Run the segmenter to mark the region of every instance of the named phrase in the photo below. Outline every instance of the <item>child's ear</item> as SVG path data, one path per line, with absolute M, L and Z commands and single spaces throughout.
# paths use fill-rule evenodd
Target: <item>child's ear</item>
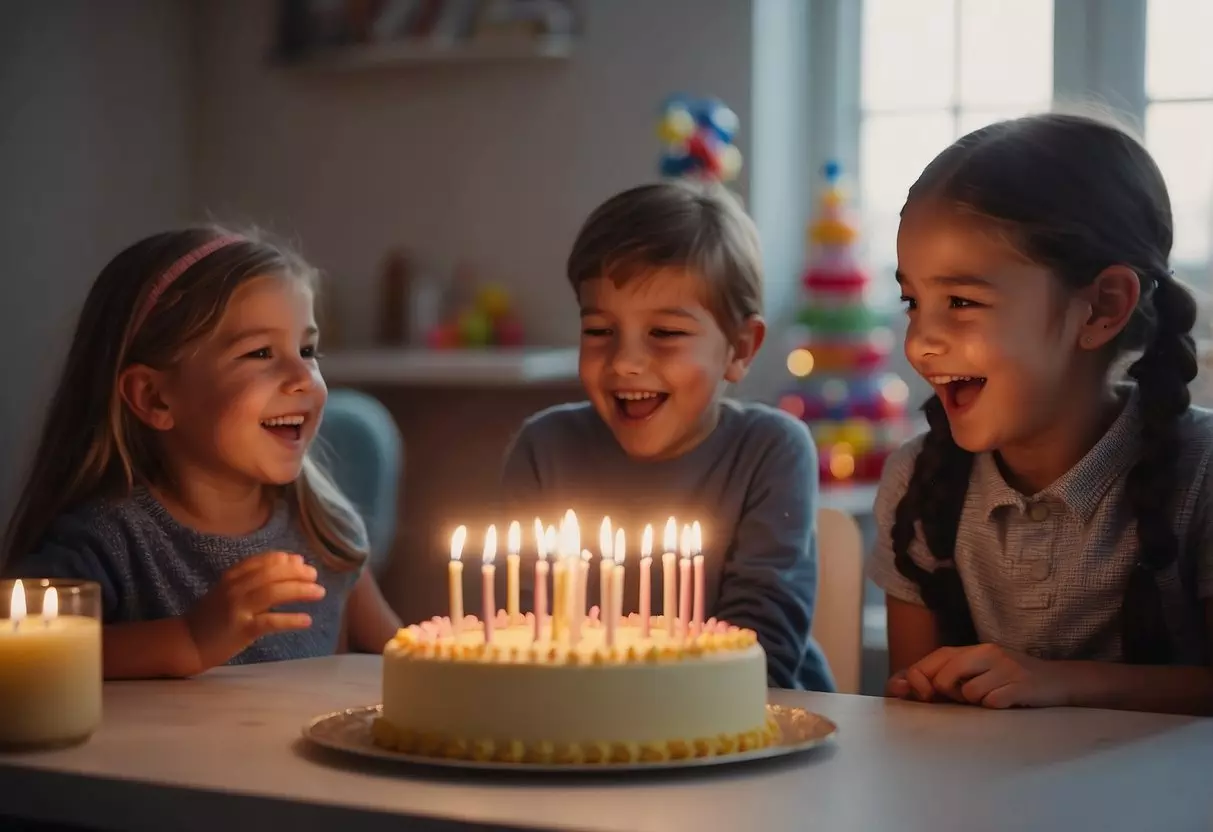
M 730 357 L 725 372 L 725 380 L 731 383 L 738 383 L 746 376 L 751 364 L 762 345 L 766 332 L 765 322 L 760 315 L 752 315 L 743 322 L 732 344 Z
M 124 403 L 139 420 L 155 430 L 166 431 L 172 429 L 174 421 L 171 411 L 163 396 L 164 374 L 146 365 L 134 364 L 122 371 L 119 378 L 119 391 Z
M 1079 344 L 1086 349 L 1100 349 L 1116 337 L 1128 323 L 1138 303 L 1141 293 L 1141 286 L 1139 278 L 1135 271 L 1125 265 L 1112 265 L 1103 270 L 1088 287 L 1082 290 L 1083 299 L 1091 308 L 1079 331 Z

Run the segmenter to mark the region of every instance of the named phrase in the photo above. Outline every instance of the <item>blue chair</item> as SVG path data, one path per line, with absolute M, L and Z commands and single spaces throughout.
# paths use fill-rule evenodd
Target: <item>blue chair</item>
M 399 492 L 404 463 L 403 442 L 399 428 L 387 408 L 377 399 L 365 393 L 348 389 L 330 390 L 319 434 L 320 459 L 338 486 L 358 510 L 367 527 L 370 546 L 370 566 L 375 577 L 381 577 L 389 559 L 396 534 Z

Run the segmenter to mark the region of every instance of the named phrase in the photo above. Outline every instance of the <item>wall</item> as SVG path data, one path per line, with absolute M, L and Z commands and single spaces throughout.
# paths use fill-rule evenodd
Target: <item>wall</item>
M 588 0 L 586 6 L 586 35 L 569 62 L 407 67 L 337 75 L 266 68 L 274 24 L 271 0 L 218 0 L 199 5 L 200 33 L 196 208 L 217 216 L 252 219 L 302 240 L 305 252 L 336 279 L 343 333 L 351 341 L 366 341 L 374 315 L 376 274 L 387 247 L 404 244 L 447 261 L 463 259 L 512 288 L 533 341 L 572 344 L 578 330 L 572 299 L 563 282 L 563 261 L 581 220 L 595 204 L 621 188 L 656 177 L 656 111 L 664 95 L 678 91 L 721 96 L 737 111 L 744 125 L 751 125 L 751 3 L 747 0 Z M 749 135 L 738 141 L 748 159 Z
M 189 5 L 181 0 L 55 0 L 11 0 L 4 4 L 0 40 L 0 179 L 4 193 L 0 240 L 5 265 L 0 277 L 0 352 L 5 356 L 4 393 L 0 403 L 0 517 L 6 518 L 48 395 L 54 384 L 83 295 L 102 264 L 125 244 L 183 217 L 188 199 L 188 159 Z

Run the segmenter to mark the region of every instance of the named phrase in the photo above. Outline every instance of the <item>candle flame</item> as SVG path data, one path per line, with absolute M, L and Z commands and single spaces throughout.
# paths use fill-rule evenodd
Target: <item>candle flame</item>
M 557 534 L 555 526 L 549 524 L 544 535 L 544 553 L 540 556 L 545 558 L 549 554 L 557 554 Z
M 588 565 L 592 559 L 592 553 L 587 549 L 583 549 L 581 553 L 581 559 L 583 564 Z
M 604 561 L 613 559 L 612 552 L 612 535 L 611 522 L 609 517 L 604 517 L 600 527 L 599 542 L 600 554 Z
M 663 552 L 675 552 L 677 544 L 677 527 L 675 518 L 671 516 L 667 521 L 664 532 L 663 539 Z
M 570 508 L 565 514 L 560 526 L 560 547 L 559 552 L 562 557 L 576 558 L 581 550 L 580 533 L 578 522 L 574 511 Z
M 58 617 L 58 600 L 57 589 L 49 586 L 44 595 L 42 607 L 42 617 L 46 620 L 51 620 Z
M 510 523 L 507 534 L 507 552 L 511 555 L 516 555 L 520 552 L 521 546 L 521 530 L 520 523 L 515 520 Z
M 451 560 L 455 561 L 459 561 L 462 555 L 462 551 L 467 537 L 467 528 L 463 524 L 457 527 L 452 536 L 451 543 Z
M 621 528 L 616 530 L 613 553 L 615 563 L 620 566 L 623 563 L 626 553 L 625 531 Z
M 687 558 L 691 557 L 692 543 L 692 533 L 691 526 L 684 524 L 681 531 L 679 551 L 682 557 Z
M 490 525 L 486 532 L 482 559 L 483 565 L 491 565 L 495 559 L 497 544 L 497 535 L 495 525 Z
M 692 546 L 692 551 L 694 555 L 701 555 L 703 550 L 702 537 L 702 530 L 699 521 L 694 521 L 691 526 Z
M 15 581 L 11 596 L 9 617 L 14 622 L 18 622 L 24 619 L 27 611 L 26 604 L 26 597 L 22 581 L 19 579 Z
M 642 537 L 641 550 L 641 558 L 651 557 L 652 553 L 653 539 L 653 528 L 651 524 L 646 524 Z
M 535 517 L 533 526 L 535 542 L 538 555 L 540 559 L 546 559 L 548 551 L 544 525 L 538 517 Z

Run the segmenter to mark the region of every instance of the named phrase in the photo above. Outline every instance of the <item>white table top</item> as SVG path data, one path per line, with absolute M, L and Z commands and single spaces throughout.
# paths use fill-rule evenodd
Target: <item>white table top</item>
M 679 772 L 659 777 L 507 777 L 425 770 L 314 751 L 300 736 L 301 726 L 314 715 L 378 701 L 380 658 L 370 656 L 342 656 L 305 661 L 219 669 L 194 680 L 107 684 L 103 727 L 89 742 L 74 749 L 0 758 L 0 814 L 105 828 L 190 830 L 425 829 L 495 828 L 624 831 L 909 830 L 1210 830 L 1213 819 L 1213 720 L 1091 710 L 987 711 L 969 707 L 904 703 L 854 696 L 781 692 L 773 698 L 824 713 L 841 726 L 836 747 L 781 761 Z

